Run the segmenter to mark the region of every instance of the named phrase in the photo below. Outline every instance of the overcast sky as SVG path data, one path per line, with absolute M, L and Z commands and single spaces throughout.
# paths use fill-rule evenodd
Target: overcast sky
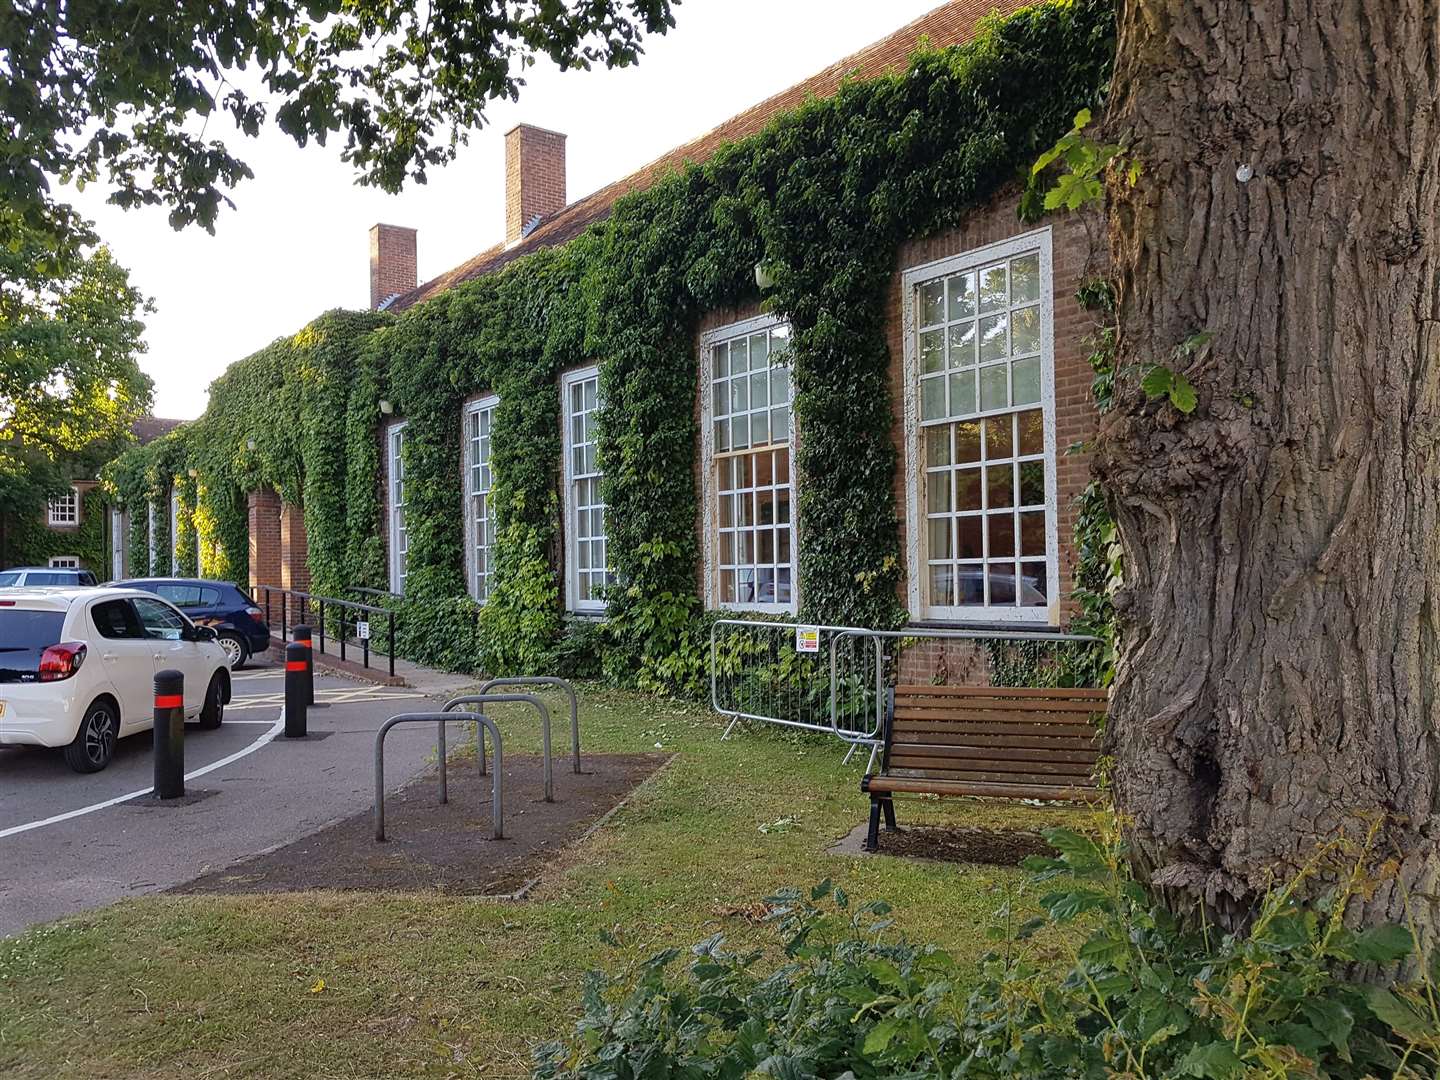
M 532 69 L 518 101 L 492 104 L 487 128 L 474 134 L 456 162 L 395 197 L 357 186 L 334 148 L 297 149 L 287 137 L 270 129 L 259 140 L 225 137 L 257 175 L 234 192 L 235 210 L 222 210 L 214 237 L 195 226 L 176 234 L 160 210 L 121 211 L 105 204 L 97 185 L 74 200 L 158 309 L 149 319 L 142 367 L 156 380 L 156 415 L 189 419 L 204 411 L 209 383 L 230 364 L 333 307 L 368 307 L 368 229 L 377 221 L 417 227 L 420 280 L 435 276 L 504 238 L 503 132 L 522 121 L 568 134 L 568 197 L 572 201 L 619 178 L 761 100 L 813 74 L 939 5 L 940 0 L 685 0 L 676 10 L 677 27 L 665 37 L 651 38 L 639 65 L 625 70 L 559 73 L 547 65 Z

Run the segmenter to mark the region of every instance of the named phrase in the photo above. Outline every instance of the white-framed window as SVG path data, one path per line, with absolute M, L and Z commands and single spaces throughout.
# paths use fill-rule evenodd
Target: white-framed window
M 408 532 L 405 520 L 406 495 L 405 488 L 405 468 L 403 451 L 407 422 L 398 422 L 390 428 L 387 437 L 388 515 L 390 591 L 403 596 L 408 568 Z
M 64 568 L 67 569 L 80 569 L 80 562 L 77 556 L 65 555 L 56 555 L 49 558 L 48 563 L 48 567 L 54 569 Z
M 591 367 L 565 374 L 562 379 L 562 420 L 564 427 L 564 479 L 566 506 L 567 606 L 571 611 L 603 611 L 605 606 L 600 590 L 614 578 L 609 571 L 606 547 L 605 509 L 600 493 L 601 469 L 597 457 L 595 414 L 599 406 L 598 369 Z
M 464 415 L 466 527 L 467 531 L 467 577 L 470 594 L 481 605 L 487 600 L 494 574 L 495 522 L 490 495 L 492 484 L 491 451 L 493 427 L 498 398 L 492 395 L 467 405 Z
M 976 622 L 1059 622 L 1051 234 L 1047 227 L 952 258 L 907 270 L 903 276 L 909 588 L 911 613 L 921 618 Z
M 178 539 L 179 505 L 178 489 L 172 488 L 170 496 L 169 525 L 170 555 L 170 574 L 174 576 L 179 574 L 179 552 Z
M 790 370 L 785 355 L 791 337 L 788 325 L 772 317 L 763 317 L 709 331 L 701 338 L 702 408 L 702 454 L 704 463 L 706 592 L 710 607 L 792 613 L 796 610 L 793 431 Z
M 48 525 L 53 526 L 75 526 L 79 524 L 80 502 L 78 491 L 72 487 L 68 492 L 50 499 L 48 503 Z
M 119 506 L 112 506 L 110 510 L 110 547 L 111 577 L 115 580 L 124 579 L 127 575 L 128 538 L 129 532 L 129 513 Z

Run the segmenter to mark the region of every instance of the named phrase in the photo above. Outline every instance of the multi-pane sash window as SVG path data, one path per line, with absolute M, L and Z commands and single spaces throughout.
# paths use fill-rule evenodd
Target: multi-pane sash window
M 178 543 L 179 503 L 178 492 L 172 488 L 170 499 L 169 524 L 170 553 L 170 572 L 172 576 L 179 574 Z
M 405 439 L 405 425 L 401 423 L 391 428 L 388 438 L 388 470 L 390 573 L 391 591 L 403 596 L 408 567 L 408 533 L 405 520 L 405 468 L 403 450 Z
M 495 523 L 490 497 L 492 483 L 491 454 L 492 429 L 498 398 L 491 397 L 471 405 L 466 413 L 465 427 L 468 516 L 467 525 L 470 537 L 469 582 L 471 595 L 477 602 L 484 603 L 488 596 L 493 578 L 493 561 L 495 541 Z
M 601 472 L 597 459 L 595 415 L 599 404 L 597 369 L 593 369 L 568 374 L 563 383 L 563 395 L 566 453 L 566 479 L 569 528 L 569 605 L 572 610 L 603 610 L 602 588 L 612 580 L 606 553 L 605 509 L 600 494 Z
M 1054 599 L 1056 580 L 1052 359 L 1048 310 L 1049 275 L 1048 232 L 985 249 L 906 276 L 913 289 L 913 371 L 919 386 L 919 565 L 915 569 L 924 613 L 928 616 L 1043 621 Z
M 79 524 L 79 499 L 78 492 L 73 488 L 67 492 L 55 498 L 50 499 L 48 505 L 48 524 L 52 526 L 73 526 Z
M 714 597 L 720 606 L 772 610 L 793 610 L 795 597 L 794 542 L 792 501 L 790 373 L 784 354 L 789 342 L 789 327 L 777 324 L 710 343 L 711 492 L 712 496 Z

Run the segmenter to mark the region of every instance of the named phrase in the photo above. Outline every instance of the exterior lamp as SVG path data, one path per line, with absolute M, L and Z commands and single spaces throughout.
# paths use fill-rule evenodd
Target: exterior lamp
M 758 288 L 763 291 L 772 287 L 775 283 L 773 275 L 765 263 L 761 262 L 755 265 L 754 272 L 755 281 Z
M 246 440 L 246 449 L 249 451 L 254 451 L 257 445 L 256 440 L 252 438 Z
M 189 477 L 193 479 L 198 477 L 198 470 L 193 467 L 188 469 L 187 474 Z
M 393 403 L 383 398 L 379 403 L 380 412 L 384 415 L 390 415 L 393 413 L 394 409 Z

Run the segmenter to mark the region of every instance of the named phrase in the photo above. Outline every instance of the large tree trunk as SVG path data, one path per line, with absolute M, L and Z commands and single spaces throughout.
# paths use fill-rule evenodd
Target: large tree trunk
M 1435 927 L 1440 909 L 1440 720 L 1437 633 L 1440 377 L 1440 205 L 1440 6 L 1433 0 L 1255 0 L 1122 0 L 1109 134 L 1129 138 L 1145 170 L 1134 189 L 1115 178 L 1108 193 L 1120 326 L 1116 407 L 1102 422 L 1097 468 L 1111 494 L 1127 562 L 1119 606 L 1123 649 L 1107 738 L 1116 792 L 1141 873 L 1238 926 L 1267 885 L 1295 874 L 1320 846 L 1343 832 L 1362 840 L 1372 819 L 1383 816 L 1379 855 L 1398 859 L 1398 876 L 1357 909 L 1364 921 L 1404 918 L 1402 882 L 1422 927 Z M 1199 407 L 1188 417 L 1140 392 L 1138 375 L 1155 362 L 1183 371 L 1199 390 Z M 1175 346 L 1204 330 L 1214 337 L 1196 356 L 1175 358 Z

